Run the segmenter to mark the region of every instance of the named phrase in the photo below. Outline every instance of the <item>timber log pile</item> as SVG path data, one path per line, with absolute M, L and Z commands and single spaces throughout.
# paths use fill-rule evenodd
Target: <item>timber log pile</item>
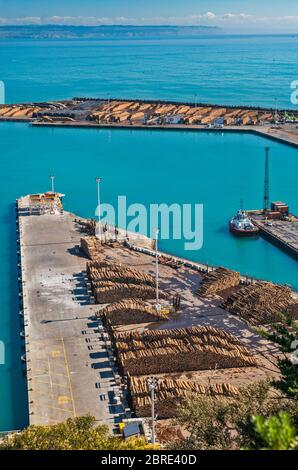
M 197 292 L 199 296 L 204 297 L 209 297 L 214 295 L 217 293 L 229 288 L 239 285 L 240 281 L 240 273 L 235 271 L 230 270 L 222 267 L 220 267 L 204 275 L 200 286 Z
M 159 261 L 159 264 L 163 265 L 168 266 L 174 269 L 177 269 L 183 266 L 184 262 L 180 260 L 175 260 L 174 258 L 162 255 L 158 257 Z
M 98 256 L 87 262 L 86 269 L 88 279 L 92 282 L 94 280 L 96 281 L 98 278 L 98 272 L 103 268 L 107 268 L 109 267 L 114 270 L 118 270 L 123 268 L 123 265 L 121 264 L 112 263 L 109 261 L 102 259 Z
M 260 282 L 246 286 L 240 289 L 229 297 L 227 299 L 222 305 L 222 307 L 231 313 L 238 316 L 252 325 L 264 325 L 280 321 L 280 314 L 286 314 L 289 307 L 294 301 L 291 295 L 291 291 L 290 287 L 277 285 L 267 282 Z
M 82 238 L 81 239 L 81 248 L 88 258 L 93 259 L 99 256 L 99 255 L 102 250 L 102 245 L 100 241 L 94 236 L 87 236 Z
M 105 124 L 110 123 L 145 124 L 149 125 L 160 124 L 168 124 L 172 122 L 182 124 L 192 124 L 211 125 L 216 123 L 216 119 L 220 118 L 225 125 L 239 125 L 256 124 L 273 120 L 273 112 L 265 109 L 255 109 L 229 108 L 205 105 L 189 104 L 148 102 L 126 101 L 111 100 L 99 104 L 98 109 L 93 109 L 88 118 L 89 120 Z
M 137 300 L 131 299 L 124 300 L 114 303 L 102 309 L 96 315 L 102 318 L 107 325 L 107 322 L 110 326 L 121 325 L 125 325 L 151 322 L 164 321 L 168 319 L 168 316 L 158 310 L 152 305 L 138 299 Z
M 135 299 L 146 300 L 155 298 L 156 294 L 155 287 L 155 280 L 153 276 L 133 268 L 124 265 L 116 264 L 110 264 L 97 258 L 87 264 L 87 276 L 91 284 L 91 288 L 97 303 L 108 303 L 117 302 L 126 299 Z M 167 298 L 167 294 L 160 290 L 160 298 Z
M 119 282 L 104 281 L 104 282 L 97 283 L 96 287 L 94 289 L 94 295 L 95 299 L 98 304 L 113 303 L 125 299 L 138 299 L 145 300 L 154 299 L 156 295 L 155 288 L 147 285 Z M 162 292 L 160 292 L 160 298 L 166 298 L 166 295 Z
M 143 375 L 163 373 L 171 373 L 219 368 L 227 368 L 253 366 L 257 365 L 255 360 L 245 347 L 232 335 L 222 330 L 207 326 L 167 330 L 154 330 L 139 332 L 118 333 L 114 331 L 112 339 L 117 356 L 120 370 L 123 375 Z
M 95 220 L 91 219 L 86 219 L 88 220 L 82 219 L 75 219 L 74 221 L 77 225 L 80 231 L 81 232 L 86 234 L 90 236 L 95 236 L 95 232 L 96 224 Z
M 107 281 L 110 282 L 123 283 L 127 283 L 145 285 L 155 287 L 155 279 L 150 275 L 140 271 L 130 268 L 124 266 L 115 268 L 112 264 L 109 266 L 103 267 L 98 269 L 94 269 L 90 278 L 93 288 L 95 289 L 99 283 Z
M 207 386 L 190 381 L 182 380 L 175 380 L 171 378 L 159 379 L 155 396 L 155 401 L 156 412 L 159 418 L 164 419 L 175 417 L 177 409 L 185 399 L 189 398 L 193 394 L 199 394 L 204 395 L 209 394 L 217 398 L 233 399 L 239 395 L 239 390 L 230 384 L 212 384 Z M 130 396 L 130 403 L 135 412 L 138 417 L 147 417 L 151 415 L 151 399 L 145 378 L 130 377 L 128 383 L 128 389 Z

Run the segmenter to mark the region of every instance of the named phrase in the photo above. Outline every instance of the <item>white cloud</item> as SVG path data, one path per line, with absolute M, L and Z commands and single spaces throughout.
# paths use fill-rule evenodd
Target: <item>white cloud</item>
M 212 25 L 224 26 L 251 25 L 257 24 L 272 25 L 282 25 L 287 24 L 292 25 L 298 22 L 298 15 L 288 15 L 276 17 L 260 17 L 243 13 L 237 13 L 227 12 L 220 15 L 210 11 L 207 12 L 189 15 L 182 17 L 155 17 L 149 18 L 142 17 L 136 18 L 120 16 L 118 17 L 72 16 L 59 16 L 41 17 L 37 16 L 31 17 L 0 18 L 0 25 L 44 25 L 48 24 L 63 25 L 90 25 L 90 26 L 119 24 L 122 25 L 132 24 L 137 25 L 156 25 L 160 24 L 177 25 L 196 25 L 200 24 L 205 25 L 211 24 Z

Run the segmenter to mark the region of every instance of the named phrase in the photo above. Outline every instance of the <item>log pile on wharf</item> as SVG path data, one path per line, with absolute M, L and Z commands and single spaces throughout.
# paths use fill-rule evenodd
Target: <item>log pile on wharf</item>
M 80 231 L 81 232 L 93 237 L 95 236 L 95 233 L 96 223 L 94 219 L 77 219 L 76 217 L 75 221 Z
M 94 296 L 97 304 L 103 304 L 115 302 L 124 299 L 136 299 L 147 300 L 155 298 L 155 289 L 147 285 L 127 283 L 121 282 L 120 283 L 105 281 L 107 282 L 102 282 L 97 285 L 94 291 Z M 164 293 L 160 292 L 160 298 L 164 299 L 166 296 Z
M 72 101 L 67 100 L 63 102 L 42 102 L 34 103 L 12 104 L 6 104 L 0 105 L 0 119 L 9 119 L 13 120 L 22 119 L 32 119 L 36 117 L 41 113 L 48 112 L 55 110 L 62 110 L 67 109 L 67 107 L 71 105 Z
M 6 105 L 8 106 L 3 105 L 5 106 L 0 106 L 0 118 L 15 118 L 13 119 L 22 118 L 32 118 L 34 114 L 35 113 L 41 110 L 41 108 L 37 106 L 31 105 Z
M 92 259 L 97 258 L 100 254 L 102 250 L 102 245 L 101 243 L 96 237 L 92 236 L 89 236 L 81 238 L 81 248 L 82 250 L 88 258 L 92 260 Z
M 160 255 L 158 259 L 159 263 L 159 264 L 171 267 L 174 269 L 177 269 L 183 266 L 184 262 L 180 260 L 177 260 L 173 258 L 168 256 Z
M 157 310 L 155 306 L 138 299 L 129 299 L 113 303 L 99 311 L 95 316 L 101 317 L 106 325 L 112 326 L 119 325 L 128 325 L 153 322 L 164 321 L 168 319 L 168 315 L 165 314 L 163 310 Z
M 95 259 L 94 261 L 90 261 L 87 265 L 87 275 L 93 286 L 95 286 L 99 282 L 103 282 L 108 281 L 122 283 L 130 283 L 155 287 L 155 278 L 151 275 L 131 267 L 125 265 L 109 263 L 106 260 L 102 261 L 99 259 Z
M 238 316 L 253 326 L 260 325 L 264 325 L 281 321 L 281 314 L 286 314 L 288 309 L 294 302 L 291 289 L 286 286 L 277 285 L 267 282 L 258 282 L 253 284 L 243 287 L 229 297 L 227 299 L 222 305 L 222 307 L 231 313 Z
M 112 341 L 117 354 L 120 371 L 124 375 L 140 375 L 194 371 L 218 368 L 222 369 L 227 368 L 257 366 L 255 359 L 236 337 L 222 330 L 207 326 L 168 330 L 147 330 L 141 333 L 136 331 L 127 333 L 113 332 Z
M 214 106 L 189 104 L 190 105 L 169 103 L 126 101 L 121 101 L 114 100 L 100 103 L 97 109 L 93 110 L 88 117 L 89 120 L 101 123 L 129 123 L 134 124 L 138 123 L 151 124 L 165 124 L 169 123 L 180 124 L 190 124 L 213 125 L 218 118 L 226 125 L 251 125 L 260 124 L 264 122 L 273 122 L 274 118 L 274 113 L 268 110 L 256 109 L 230 108 Z
M 204 275 L 199 288 L 197 294 L 202 297 L 209 297 L 214 295 L 226 289 L 234 287 L 240 284 L 240 273 L 235 271 L 230 270 L 222 267 L 219 267 L 214 270 L 209 272 Z
M 116 264 L 110 264 L 99 259 L 87 263 L 87 276 L 91 284 L 91 288 L 97 303 L 107 303 L 116 302 L 125 299 L 137 299 L 146 300 L 155 298 L 156 294 L 155 287 L 155 279 L 151 275 L 127 266 Z M 167 298 L 167 294 L 160 290 L 160 298 Z
M 186 399 L 195 394 L 205 395 L 209 394 L 216 398 L 233 399 L 239 395 L 239 391 L 236 387 L 226 383 L 205 385 L 186 380 L 178 380 L 167 377 L 159 380 L 155 396 L 156 413 L 160 419 L 167 419 L 175 416 L 177 409 L 182 403 Z M 151 398 L 149 394 L 147 385 L 146 378 L 142 377 L 128 377 L 128 389 L 130 400 L 130 404 L 138 417 L 147 417 L 151 415 Z

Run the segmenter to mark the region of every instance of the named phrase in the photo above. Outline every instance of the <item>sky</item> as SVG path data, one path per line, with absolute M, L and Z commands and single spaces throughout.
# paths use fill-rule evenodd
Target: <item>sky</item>
M 161 0 L 33 0 L 0 0 L 0 25 L 17 24 L 57 24 L 90 25 L 115 24 L 156 25 L 160 24 L 193 25 L 201 25 L 220 26 L 224 31 L 263 32 L 283 32 L 298 33 L 298 0 Z

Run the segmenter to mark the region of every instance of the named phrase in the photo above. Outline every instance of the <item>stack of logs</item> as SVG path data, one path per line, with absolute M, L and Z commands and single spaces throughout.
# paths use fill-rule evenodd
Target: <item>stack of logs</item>
M 212 296 L 226 289 L 234 287 L 240 284 L 240 273 L 235 271 L 230 270 L 222 267 L 220 267 L 204 275 L 200 286 L 197 292 L 201 297 L 207 297 Z
M 75 219 L 75 222 L 79 228 L 80 231 L 89 235 L 90 236 L 95 236 L 96 223 L 95 220 L 91 219 Z
M 97 258 L 93 261 L 87 263 L 87 276 L 91 283 L 92 290 L 97 303 L 107 303 L 116 302 L 125 299 L 137 299 L 146 300 L 155 298 L 156 294 L 155 287 L 155 280 L 153 276 L 133 268 L 117 264 L 110 264 Z M 167 298 L 166 294 L 160 290 L 160 298 Z
M 150 275 L 134 269 L 123 266 L 117 268 L 112 265 L 100 268 L 92 271 L 92 276 L 90 280 L 92 281 L 93 289 L 96 289 L 98 284 L 102 282 L 128 283 L 141 285 L 145 285 L 153 287 L 155 286 L 155 279 Z
M 162 255 L 160 256 L 159 257 L 159 264 L 165 265 L 174 268 L 172 269 L 177 269 L 183 266 L 183 261 L 177 260 L 174 259 L 174 258 Z
M 152 305 L 140 300 L 129 299 L 114 303 L 100 310 L 96 315 L 104 320 L 105 324 L 111 326 L 154 322 L 167 320 L 167 316 L 160 311 L 159 311 Z
M 112 339 L 117 356 L 120 369 L 123 375 L 142 375 L 164 373 L 170 373 L 220 368 L 227 368 L 253 366 L 257 365 L 255 360 L 249 352 L 236 337 L 222 330 L 207 326 L 167 330 L 147 330 L 142 333 L 138 332 L 120 333 L 114 332 Z
M 102 251 L 102 247 L 101 243 L 96 237 L 92 236 L 87 236 L 82 238 L 81 239 L 81 248 L 82 250 L 88 258 L 93 259 L 99 256 L 100 252 Z
M 287 313 L 288 308 L 294 301 L 291 294 L 291 289 L 286 286 L 281 286 L 266 282 L 259 282 L 242 288 L 232 295 L 223 303 L 222 307 L 231 313 L 238 316 L 252 325 L 263 325 L 273 323 L 280 321 L 280 315 Z
M 209 394 L 217 398 L 233 399 L 239 395 L 239 390 L 235 387 L 229 384 L 212 384 L 207 386 L 190 381 L 180 380 L 175 380 L 171 378 L 165 378 L 158 381 L 157 388 L 155 395 L 155 402 L 156 412 L 159 418 L 164 419 L 170 418 L 176 415 L 177 409 L 183 401 L 193 394 L 199 394 L 204 395 Z M 138 417 L 147 417 L 151 415 L 151 399 L 145 378 L 129 377 L 128 384 L 128 389 L 130 396 L 130 403 L 135 412 Z
M 98 304 L 103 304 L 115 302 L 125 299 L 136 299 L 147 300 L 155 298 L 156 292 L 154 288 L 150 286 L 146 285 L 129 283 L 104 281 L 105 282 L 98 283 L 94 291 L 94 295 L 95 299 Z M 165 298 L 166 296 L 164 293 L 160 292 L 160 298 Z

